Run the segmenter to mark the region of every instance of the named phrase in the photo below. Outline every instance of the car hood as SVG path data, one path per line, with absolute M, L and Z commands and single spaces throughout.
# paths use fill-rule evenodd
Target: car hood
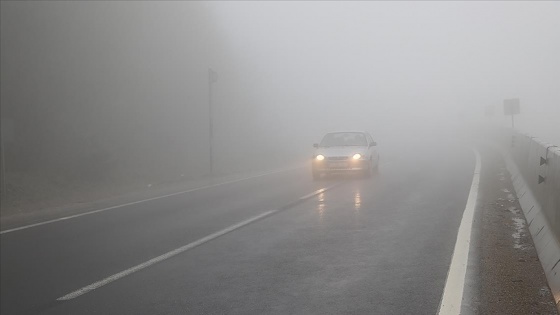
M 320 154 L 326 157 L 339 156 L 348 156 L 348 157 L 352 156 L 357 153 L 362 154 L 362 155 L 366 153 L 367 149 L 367 147 L 363 146 L 337 146 L 333 147 L 321 147 L 317 149 L 316 150 L 316 154 Z

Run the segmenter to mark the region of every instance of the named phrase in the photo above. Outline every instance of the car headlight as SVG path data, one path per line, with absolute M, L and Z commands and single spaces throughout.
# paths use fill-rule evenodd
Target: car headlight
M 359 153 L 353 155 L 353 159 L 356 160 L 360 159 L 362 157 L 361 154 L 357 154 Z
M 316 156 L 316 159 L 320 161 L 324 160 L 326 158 L 322 155 L 320 154 Z

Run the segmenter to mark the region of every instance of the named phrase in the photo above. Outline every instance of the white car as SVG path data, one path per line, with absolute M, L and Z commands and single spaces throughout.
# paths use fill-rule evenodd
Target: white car
M 373 172 L 378 172 L 379 162 L 379 155 L 376 148 L 377 144 L 373 139 L 369 133 L 358 131 L 347 131 L 345 132 L 332 132 L 325 135 L 319 144 L 314 144 L 315 149 L 315 153 L 312 158 L 312 174 L 314 179 L 319 179 L 322 174 L 341 173 L 357 173 L 369 178 Z

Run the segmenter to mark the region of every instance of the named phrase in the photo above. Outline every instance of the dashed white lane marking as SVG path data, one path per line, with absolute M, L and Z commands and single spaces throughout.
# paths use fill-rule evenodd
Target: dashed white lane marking
M 208 185 L 187 190 L 164 195 L 141 200 L 122 204 L 114 206 L 73 215 L 32 224 L 6 230 L 0 231 L 0 234 L 4 234 L 17 231 L 53 223 L 61 221 L 75 218 L 93 214 L 124 207 L 137 204 L 183 194 L 224 185 L 238 182 L 256 178 L 279 173 L 288 171 L 296 169 L 301 167 L 295 167 L 281 170 L 264 173 L 248 177 L 228 181 L 215 184 Z
M 224 235 L 264 218 L 288 208 L 281 208 L 279 209 L 267 211 L 244 221 L 233 225 L 188 244 L 173 250 L 130 268 L 110 276 L 102 280 L 96 282 L 70 293 L 59 298 L 56 300 L 63 301 L 73 299 L 89 292 L 117 280 L 150 266 L 165 260 L 203 244 Z M 300 202 L 322 193 L 339 185 L 338 183 L 321 189 L 298 199 Z M 293 207 L 296 203 L 292 203 Z
M 445 286 L 439 308 L 438 314 L 445 315 L 449 315 L 460 314 L 461 310 L 464 288 L 470 245 L 473 219 L 477 202 L 480 178 L 481 162 L 481 158 L 479 152 L 473 148 L 476 158 L 476 163 L 472 182 L 466 205 L 459 228 L 451 263 L 449 269 Z

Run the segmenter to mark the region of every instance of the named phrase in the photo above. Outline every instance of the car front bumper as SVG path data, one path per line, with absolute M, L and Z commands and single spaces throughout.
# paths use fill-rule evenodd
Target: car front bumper
M 354 160 L 338 161 L 324 160 L 320 161 L 314 160 L 312 162 L 312 167 L 314 172 L 355 172 L 364 171 L 368 169 L 369 165 L 369 160 Z

